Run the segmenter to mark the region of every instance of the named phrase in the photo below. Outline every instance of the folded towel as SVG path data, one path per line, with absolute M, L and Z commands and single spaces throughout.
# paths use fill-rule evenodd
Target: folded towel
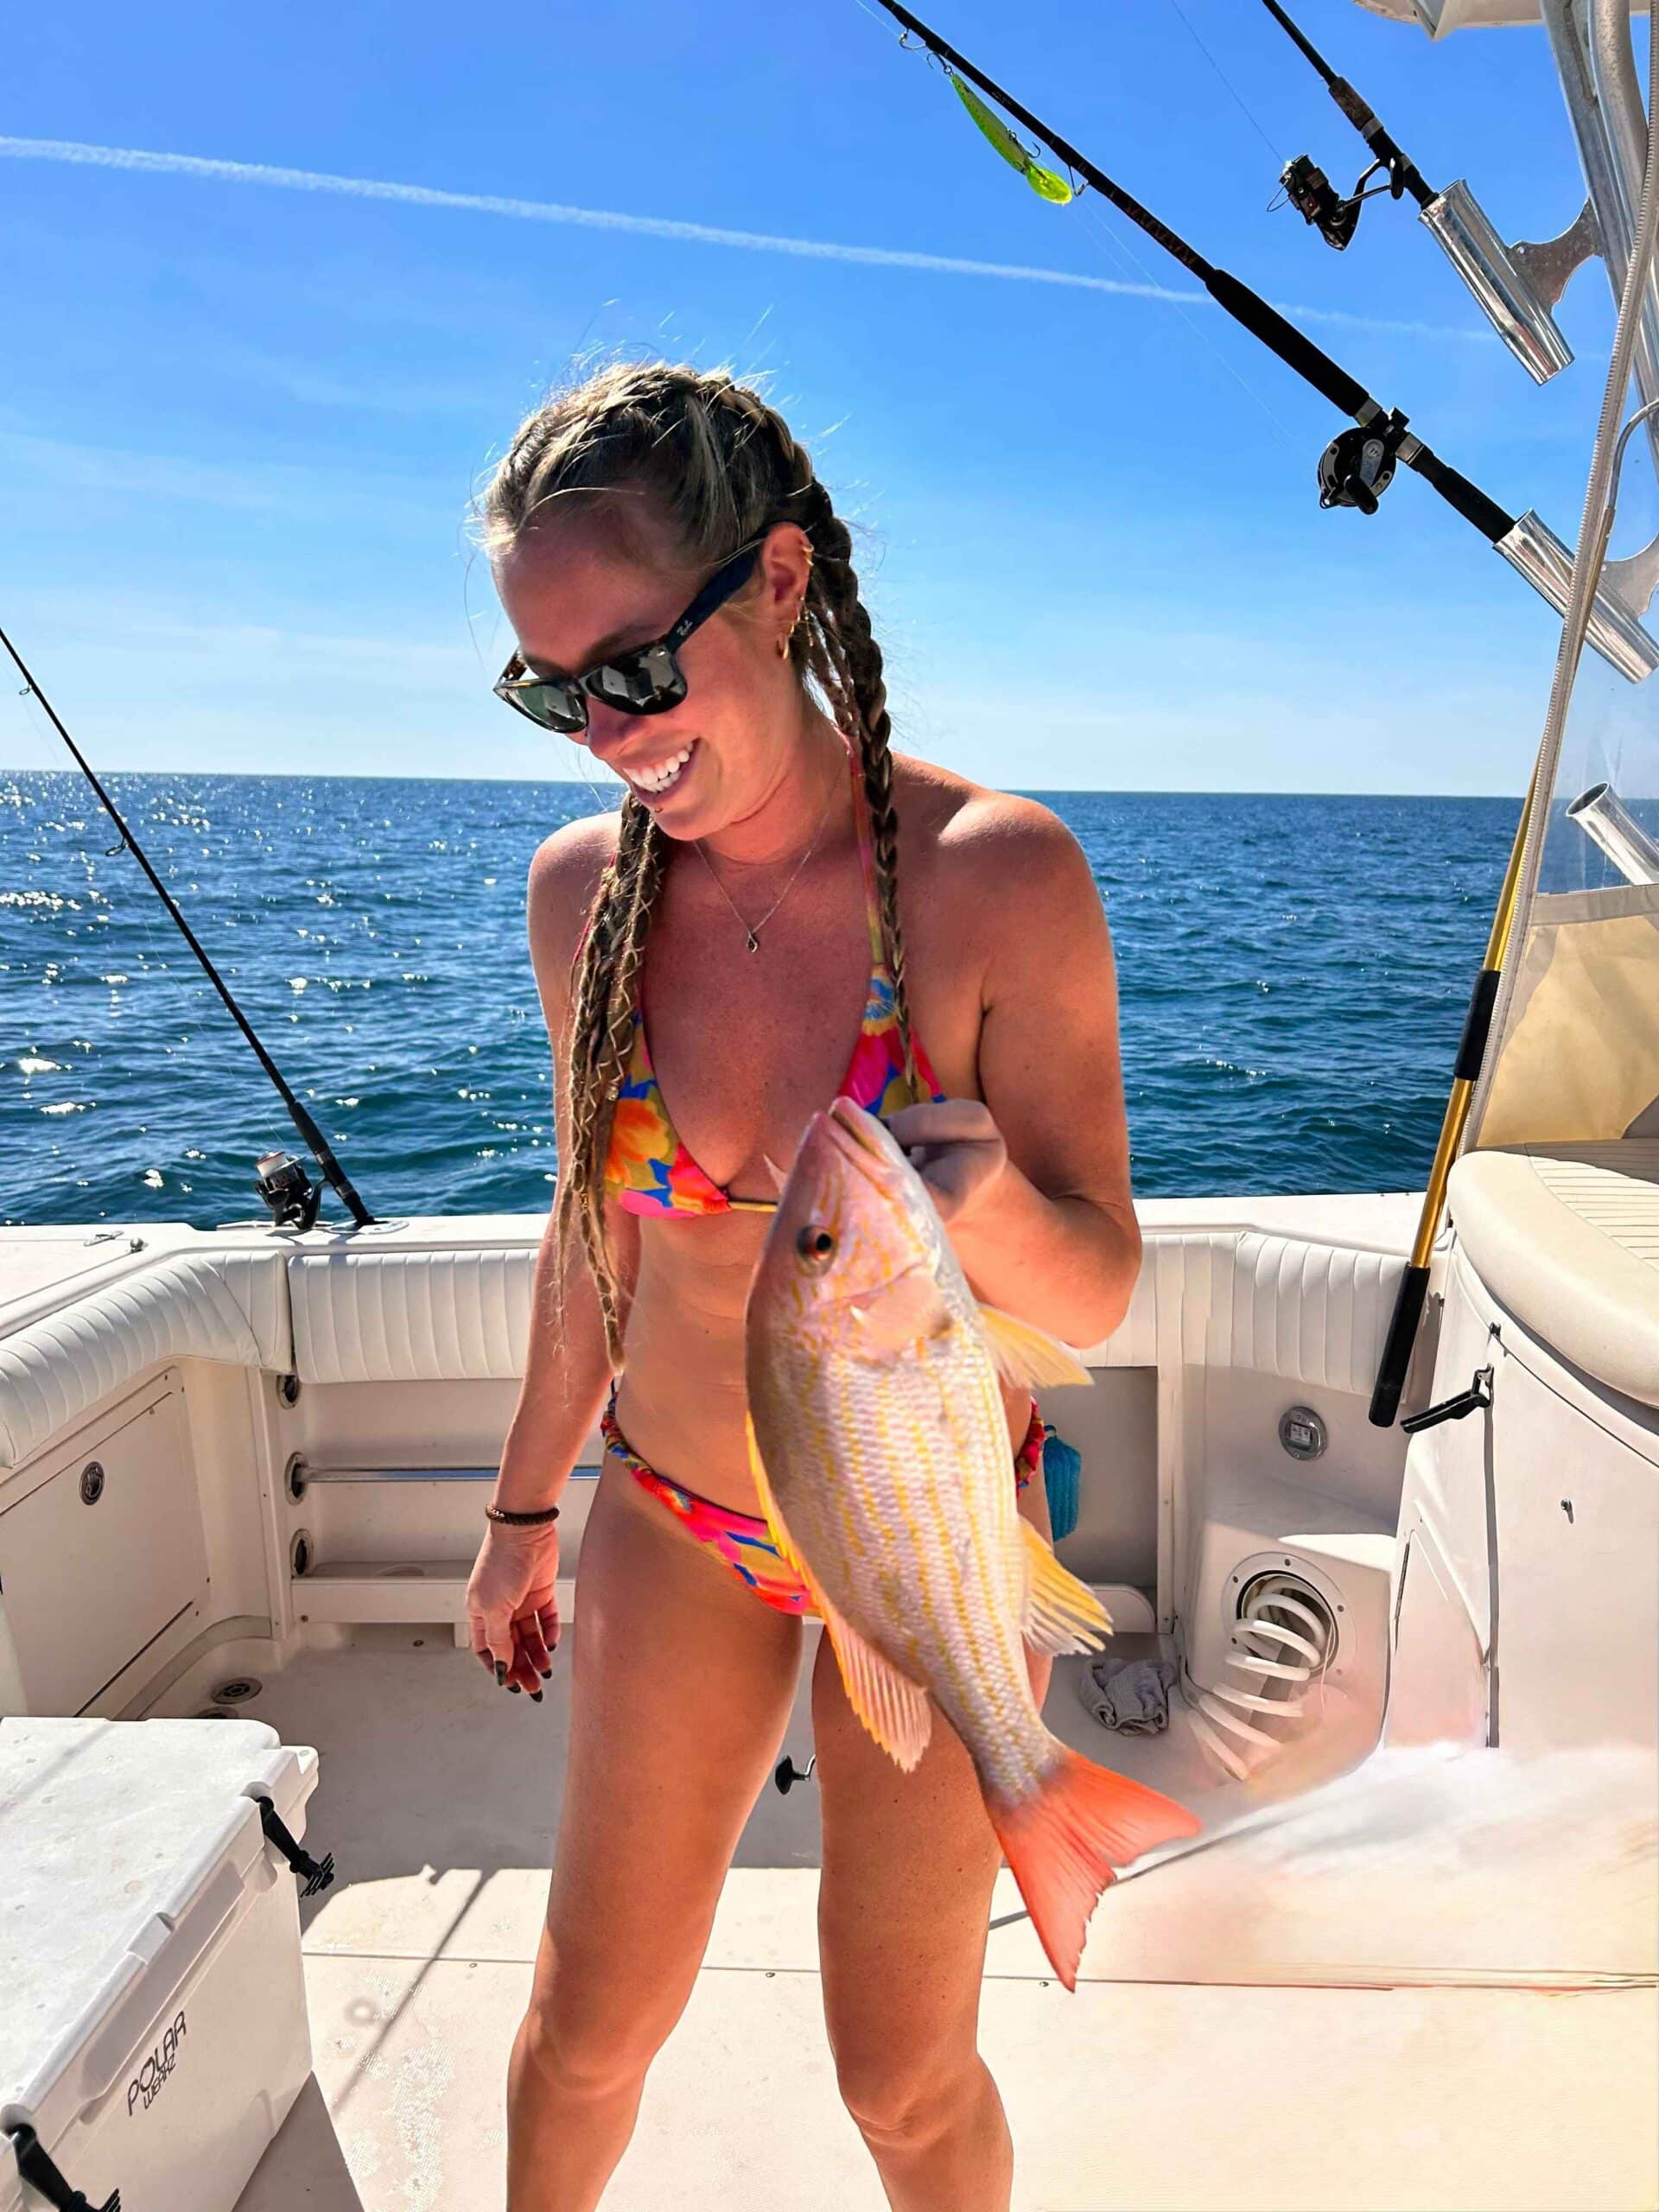
M 1086 1707 L 1103 1726 L 1120 1732 L 1145 1735 L 1163 1732 L 1168 1726 L 1170 1691 L 1178 1675 L 1174 1662 L 1168 1660 L 1126 1659 L 1106 1656 L 1094 1661 L 1079 1676 L 1079 1693 Z

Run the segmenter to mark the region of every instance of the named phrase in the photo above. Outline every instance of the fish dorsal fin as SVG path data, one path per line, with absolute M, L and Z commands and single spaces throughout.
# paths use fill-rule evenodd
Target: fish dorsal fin
M 995 1307 L 981 1304 L 977 1312 L 990 1350 L 1000 1372 L 1011 1382 L 1024 1387 L 1038 1384 L 1090 1384 L 1092 1376 L 1071 1350 L 1029 1323 Z
M 1038 1649 L 1051 1653 L 1074 1652 L 1100 1649 L 1104 1636 L 1112 1633 L 1111 1619 L 1095 1593 L 1062 1566 L 1038 1529 L 1023 1516 L 1018 1521 L 1024 1543 L 1025 1593 L 1021 1628 L 1026 1639 Z
M 926 1690 L 903 1675 L 848 1623 L 824 1594 L 791 1537 L 768 1481 L 751 1418 L 746 1415 L 746 1429 L 751 1465 L 766 1525 L 782 1556 L 798 1573 L 830 1636 L 849 1704 L 869 1734 L 904 1771 L 912 1770 L 919 1761 L 931 1737 L 931 1709 Z

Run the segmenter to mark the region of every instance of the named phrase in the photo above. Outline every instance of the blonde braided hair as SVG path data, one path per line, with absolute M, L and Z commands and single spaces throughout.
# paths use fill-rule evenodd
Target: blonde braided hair
M 814 556 L 807 594 L 788 648 L 795 671 L 818 690 L 834 721 L 857 738 L 873 832 L 881 933 L 910 1096 L 922 1096 L 911 1032 L 897 887 L 897 837 L 884 667 L 858 588 L 850 533 L 782 416 L 726 371 L 651 361 L 616 364 L 555 395 L 523 422 L 481 496 L 482 543 L 496 558 L 560 502 L 587 507 L 632 493 L 652 518 L 667 524 L 688 567 L 711 571 L 780 521 L 804 530 Z M 662 890 L 671 841 L 631 793 L 622 803 L 615 853 L 596 890 L 575 957 L 564 1047 L 568 1071 L 564 1111 L 568 1156 L 559 1160 L 556 1233 L 566 1254 L 578 1239 L 599 1295 L 612 1370 L 623 1367 L 623 1294 L 604 1226 L 604 1172 L 617 1093 L 626 1075 L 647 933 Z

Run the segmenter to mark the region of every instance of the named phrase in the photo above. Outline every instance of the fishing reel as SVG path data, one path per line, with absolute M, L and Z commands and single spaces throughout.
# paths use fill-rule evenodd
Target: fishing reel
M 1396 409 L 1367 424 L 1353 426 L 1338 434 L 1321 454 L 1318 468 L 1320 508 L 1353 507 L 1368 515 L 1376 512 L 1381 496 L 1391 482 L 1408 419 Z
M 1357 198 L 1342 199 L 1332 186 L 1325 172 L 1306 154 L 1288 161 L 1281 174 L 1280 183 L 1288 204 L 1294 207 L 1309 226 L 1317 229 L 1327 245 L 1338 251 L 1345 249 L 1357 228 L 1360 208 Z
M 1406 188 L 1406 179 L 1395 162 L 1380 158 L 1362 174 L 1350 195 L 1340 195 L 1310 156 L 1300 155 L 1286 163 L 1279 181 L 1286 200 L 1333 250 L 1344 251 L 1355 235 L 1363 201 L 1384 190 L 1398 200 Z M 1380 171 L 1386 181 L 1371 186 Z
M 276 1150 L 261 1156 L 256 1164 L 256 1189 L 270 1211 L 276 1228 L 308 1231 L 315 1224 L 323 1192 L 321 1181 L 313 1183 L 302 1164 L 284 1151 Z

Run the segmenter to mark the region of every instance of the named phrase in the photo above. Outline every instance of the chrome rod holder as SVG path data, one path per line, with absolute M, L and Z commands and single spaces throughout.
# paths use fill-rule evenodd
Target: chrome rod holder
M 1604 569 L 1590 616 L 1587 639 L 1617 671 L 1632 683 L 1640 683 L 1659 668 L 1659 646 L 1629 606 L 1609 588 L 1607 566 Z M 1529 510 L 1504 537 L 1495 541 L 1497 550 L 1564 617 L 1572 589 L 1573 558 L 1567 547 L 1535 512 Z
M 1566 817 L 1583 830 L 1630 884 L 1641 886 L 1659 884 L 1659 842 L 1630 814 L 1607 781 L 1593 785 L 1567 805 Z
M 1551 312 L 1575 270 L 1602 250 L 1600 235 L 1592 208 L 1587 201 L 1569 228 L 1548 242 L 1506 245 L 1463 179 L 1448 185 L 1422 209 L 1420 219 L 1436 238 L 1501 338 L 1535 382 L 1544 384 L 1574 358 Z

